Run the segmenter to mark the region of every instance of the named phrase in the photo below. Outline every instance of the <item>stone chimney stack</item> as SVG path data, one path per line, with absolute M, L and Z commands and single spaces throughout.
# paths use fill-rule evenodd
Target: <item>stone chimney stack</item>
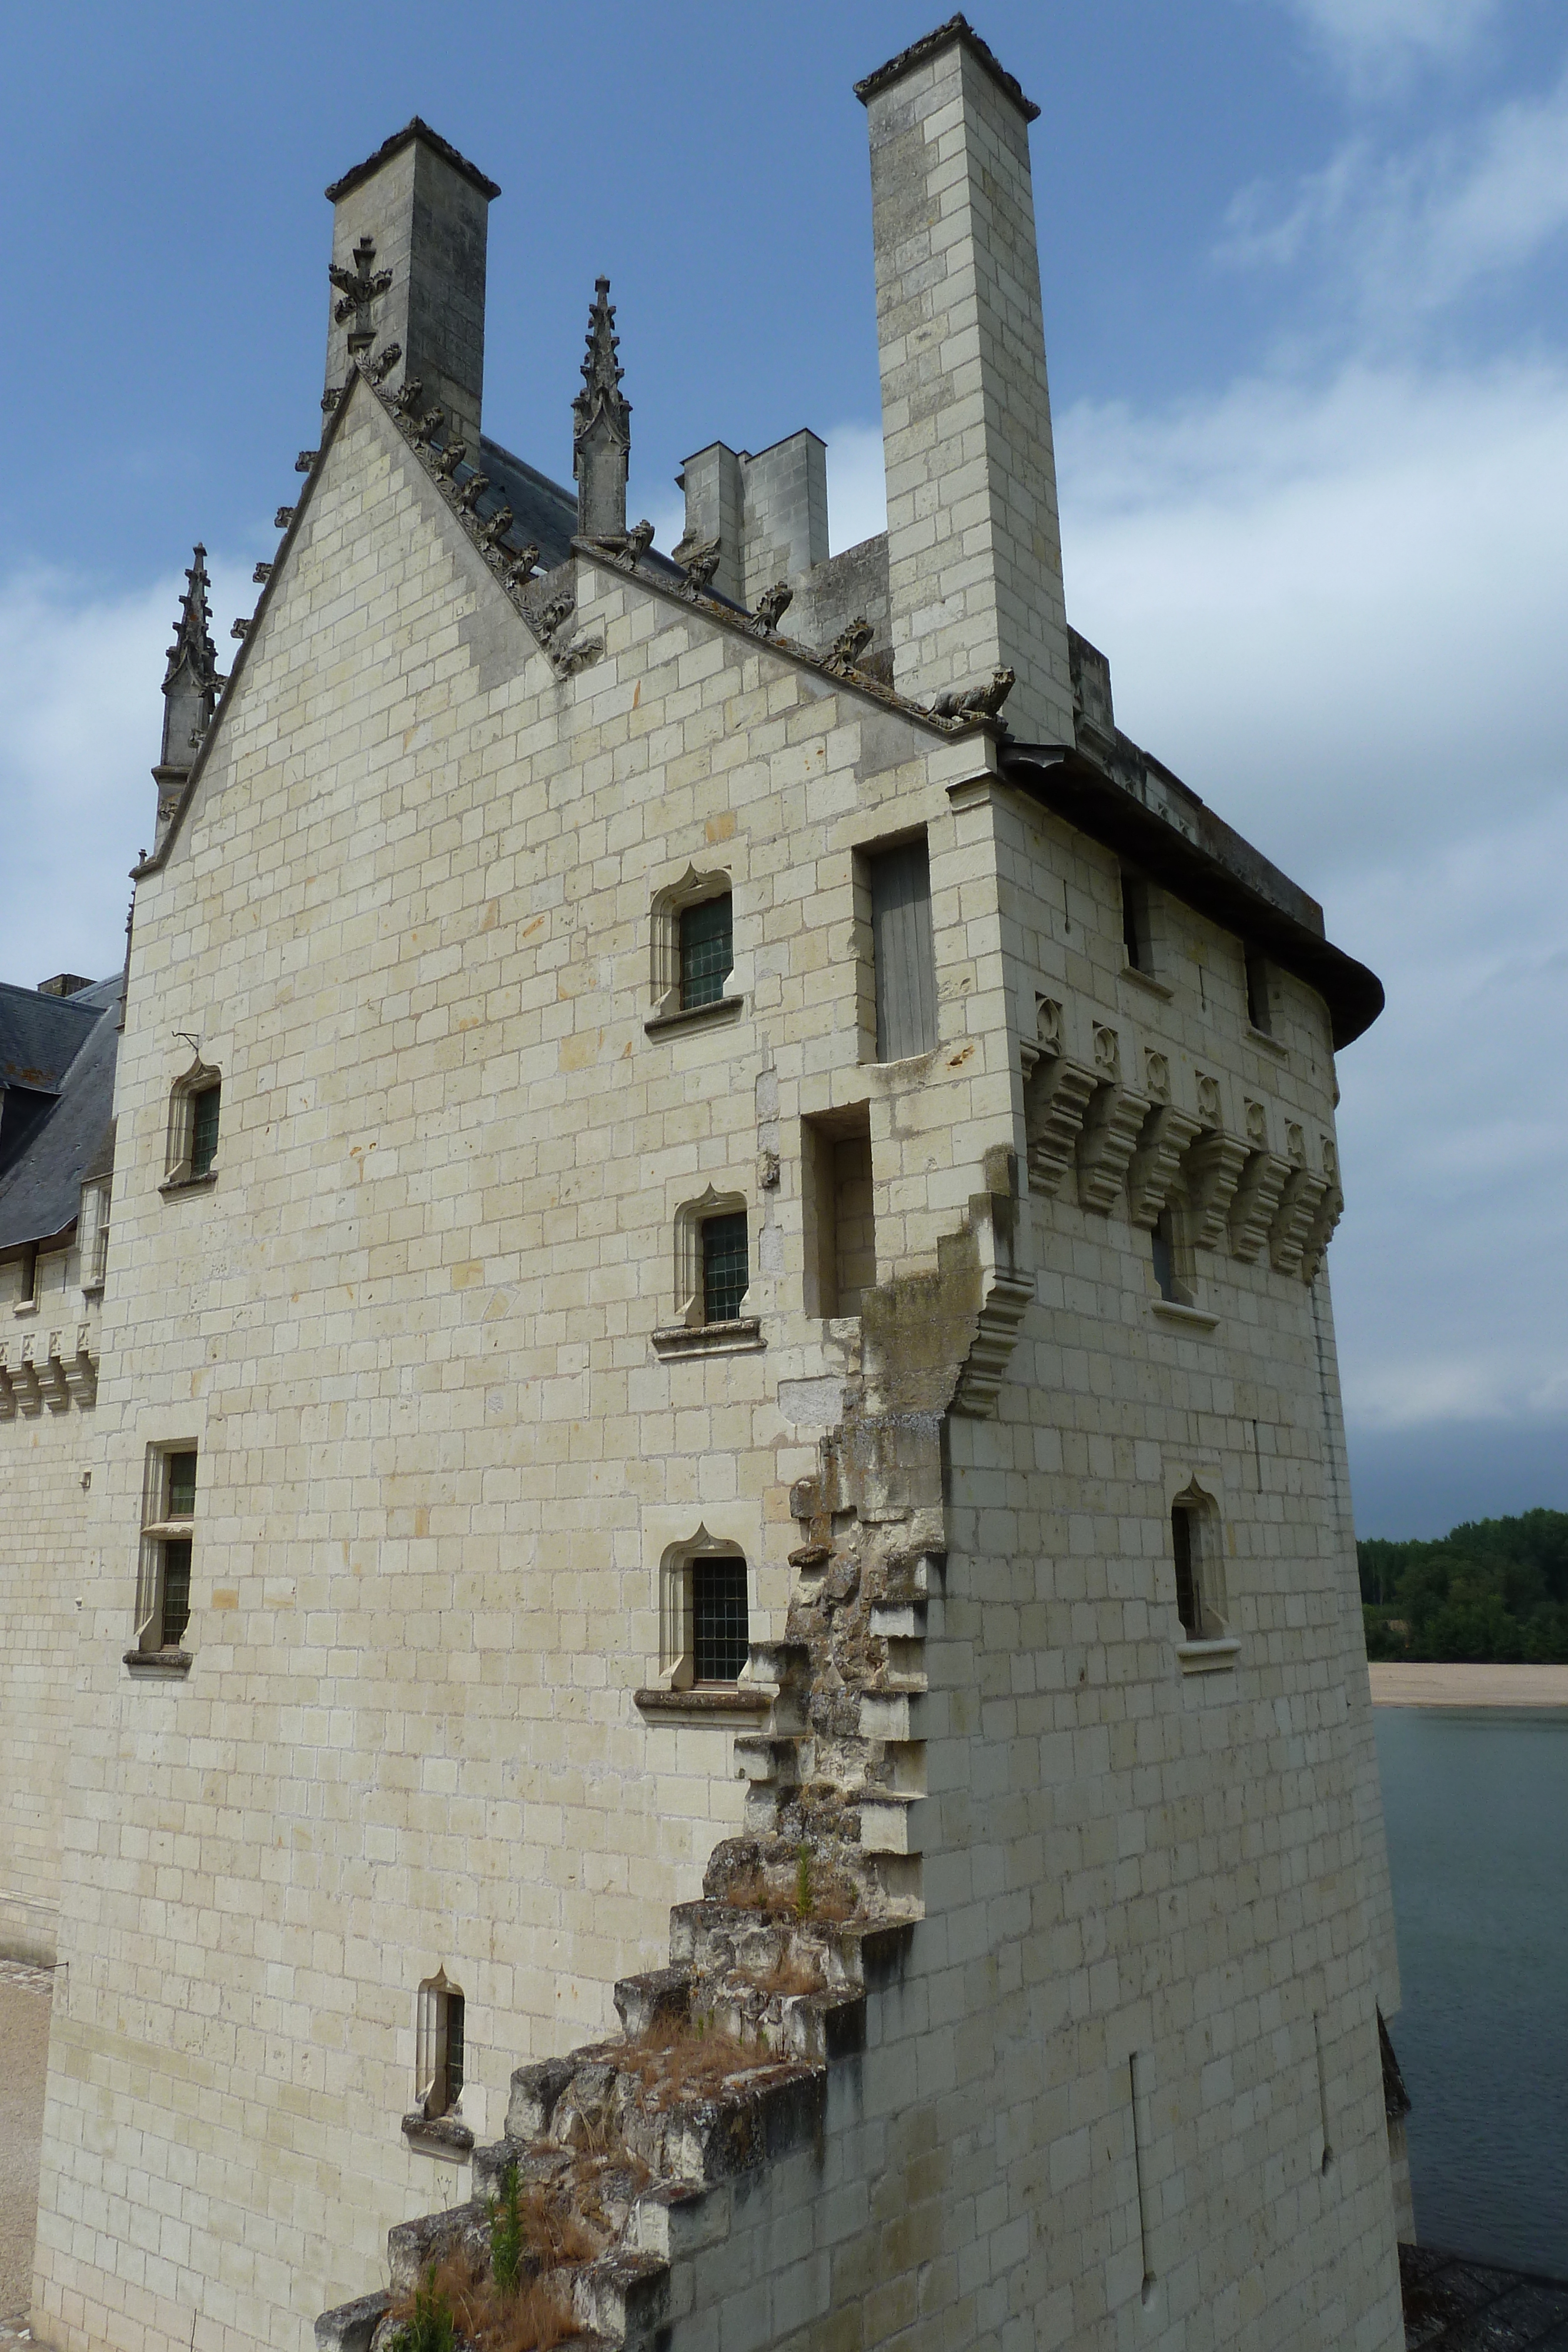
M 209 583 L 204 566 L 204 547 L 196 544 L 181 605 L 174 643 L 169 649 L 162 689 L 165 704 L 160 761 L 152 772 L 158 795 L 155 845 L 160 848 L 212 719 L 219 686 L 215 651 L 210 634 Z
M 890 600 L 894 678 L 900 691 L 917 700 L 985 682 L 998 667 L 1017 673 L 1005 719 L 1019 740 L 1072 742 L 1072 706 L 1028 133 L 1039 111 L 959 15 L 855 86 L 867 110 L 872 164 L 874 250 L 887 497 Z
M 401 355 L 383 379 L 390 390 L 418 380 L 423 411 L 440 406 L 448 418 L 443 439 L 463 439 L 477 457 L 481 420 L 488 205 L 501 191 L 417 117 L 364 162 L 326 190 L 334 212 L 325 406 L 331 406 L 354 356 L 382 357 L 394 343 Z

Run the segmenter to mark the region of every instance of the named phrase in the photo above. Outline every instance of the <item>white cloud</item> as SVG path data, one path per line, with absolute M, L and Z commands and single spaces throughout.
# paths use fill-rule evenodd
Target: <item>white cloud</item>
M 1454 60 L 1465 55 L 1498 10 L 1498 0 L 1288 0 L 1291 9 L 1333 63 L 1358 89 L 1380 85 L 1420 60 Z
M 1566 73 L 1552 89 L 1498 105 L 1455 132 L 1445 132 L 1402 152 L 1380 153 L 1367 134 L 1359 134 L 1283 198 L 1272 185 L 1259 183 L 1242 192 L 1231 206 L 1218 257 L 1238 266 L 1315 267 L 1331 310 L 1351 309 L 1364 335 L 1384 343 L 1485 284 L 1521 269 L 1568 228 L 1568 78 Z
M 1568 370 L 1540 367 L 1423 378 L 1352 369 L 1321 390 L 1254 381 L 1159 419 L 1082 407 L 1061 417 L 1058 432 L 1070 613 L 1111 656 L 1119 721 L 1323 901 L 1331 935 L 1381 972 L 1390 999 L 1384 1019 L 1343 1057 L 1340 1128 L 1350 1208 L 1332 1256 L 1348 1412 L 1361 1428 L 1398 1429 L 1440 1419 L 1568 1420 L 1568 1102 L 1558 1080 L 1568 1004 L 1562 906 L 1568 856 Z
M 159 755 L 162 709 L 160 689 L 183 578 L 175 574 L 132 593 L 111 597 L 64 572 L 34 572 L 0 582 L 0 707 L 6 718 L 0 741 L 0 820 L 6 846 L 7 898 L 2 978 L 27 987 L 62 969 L 104 978 L 120 967 L 131 887 L 127 876 L 139 850 L 152 841 L 155 792 L 149 771 Z M 225 667 L 227 618 L 253 608 L 256 593 L 237 565 L 214 566 L 214 638 Z
M 1259 380 L 1157 418 L 1079 406 L 1059 421 L 1068 604 L 1076 624 L 1111 655 L 1119 719 L 1309 887 L 1320 888 L 1399 845 L 1469 830 L 1481 806 L 1497 815 L 1528 805 L 1562 777 L 1568 734 L 1568 579 L 1560 552 L 1568 536 L 1568 369 L 1540 366 L 1431 377 L 1354 368 L 1319 390 Z

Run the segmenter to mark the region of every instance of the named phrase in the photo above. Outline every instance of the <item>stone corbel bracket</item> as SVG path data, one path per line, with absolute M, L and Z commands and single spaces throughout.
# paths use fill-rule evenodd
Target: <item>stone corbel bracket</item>
M 1081 1206 L 1108 1215 L 1117 1201 L 1151 1104 L 1148 1097 L 1125 1082 L 1120 1033 L 1107 1024 L 1095 1023 L 1092 1034 L 1092 1066 L 1097 1087 L 1086 1111 L 1077 1143 L 1078 1196 Z
M 1292 1162 L 1270 1149 L 1267 1108 L 1261 1102 L 1249 1099 L 1243 1109 L 1248 1154 L 1230 1205 L 1228 1221 L 1232 1255 L 1247 1263 L 1256 1260 L 1269 1236 L 1287 1183 L 1292 1173 Z
M 1127 1175 L 1132 1223 L 1151 1231 L 1179 1190 L 1184 1157 L 1201 1130 L 1197 1119 L 1171 1104 L 1155 1102 L 1145 1118 Z

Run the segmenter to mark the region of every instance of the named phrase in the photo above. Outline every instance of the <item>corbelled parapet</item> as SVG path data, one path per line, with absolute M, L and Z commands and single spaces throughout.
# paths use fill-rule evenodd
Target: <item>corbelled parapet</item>
M 449 436 L 478 448 L 482 403 L 488 206 L 500 189 L 416 116 L 371 156 L 326 189 L 334 211 L 325 401 L 331 404 L 354 358 L 372 359 L 389 389 L 419 383 L 423 409 L 443 409 Z
M 887 501 L 889 589 L 894 682 L 901 692 L 925 704 L 1009 668 L 1017 675 L 1007 721 L 1021 740 L 1071 742 L 1073 714 L 1028 136 L 1038 110 L 958 15 L 855 86 L 868 113 Z
M 586 354 L 582 363 L 583 389 L 573 401 L 573 470 L 579 491 L 579 530 L 583 536 L 618 540 L 625 535 L 631 404 L 619 389 L 623 373 L 617 360 L 618 340 L 614 332 L 615 310 L 608 300 L 610 280 L 601 275 L 596 281 L 596 296 L 590 313 Z

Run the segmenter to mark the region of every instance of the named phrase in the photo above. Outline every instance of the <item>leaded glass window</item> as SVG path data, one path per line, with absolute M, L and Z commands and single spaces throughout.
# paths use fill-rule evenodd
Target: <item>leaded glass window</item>
M 718 1002 L 733 963 L 732 898 L 726 895 L 706 899 L 683 910 L 679 919 L 680 1002 L 683 1011 Z
M 747 1663 L 749 1652 L 749 1625 L 745 1560 L 731 1557 L 697 1557 L 692 1562 L 693 1640 L 695 1679 L 697 1685 L 736 1682 Z
M 745 1212 L 706 1218 L 701 1228 L 702 1244 L 704 1321 L 710 1324 L 737 1320 L 749 1281 L 747 1250 L 747 1223 Z
M 192 1111 L 191 1173 L 193 1177 L 204 1176 L 210 1171 L 215 1156 L 218 1139 L 221 1087 L 214 1085 L 194 1097 Z

